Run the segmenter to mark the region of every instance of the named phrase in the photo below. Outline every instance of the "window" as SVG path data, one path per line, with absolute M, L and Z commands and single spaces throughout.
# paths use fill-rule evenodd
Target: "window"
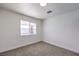
M 34 23 L 29 22 L 22 20 L 20 22 L 21 25 L 20 26 L 21 32 L 20 32 L 22 36 L 25 35 L 32 35 L 36 34 L 36 24 Z

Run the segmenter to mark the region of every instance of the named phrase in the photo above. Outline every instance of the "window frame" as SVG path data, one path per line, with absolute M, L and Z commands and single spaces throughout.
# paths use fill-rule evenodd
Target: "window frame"
M 37 33 L 37 24 L 32 22 L 24 21 L 26 20 L 21 20 L 20 23 L 20 34 L 21 36 L 32 35 L 36 35 Z M 22 26 L 23 22 L 25 22 L 24 26 L 27 22 L 28 24 L 25 26 L 29 28 L 28 29 L 24 28 L 29 31 L 27 33 L 27 31 L 24 33 L 22 33 L 22 31 L 23 27 L 22 29 L 23 24 Z M 34 27 L 35 25 L 35 29 Z

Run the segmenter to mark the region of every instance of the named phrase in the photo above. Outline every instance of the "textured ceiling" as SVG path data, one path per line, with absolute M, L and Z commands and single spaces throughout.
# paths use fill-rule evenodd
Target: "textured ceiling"
M 1 7 L 12 10 L 13 11 L 26 15 L 37 18 L 42 19 L 44 19 L 52 15 L 54 16 L 62 14 L 73 11 L 79 9 L 79 4 L 77 3 L 48 3 L 45 7 L 41 7 L 39 3 L 1 3 L 0 6 Z M 47 11 L 52 11 L 52 13 L 49 13 L 48 15 Z

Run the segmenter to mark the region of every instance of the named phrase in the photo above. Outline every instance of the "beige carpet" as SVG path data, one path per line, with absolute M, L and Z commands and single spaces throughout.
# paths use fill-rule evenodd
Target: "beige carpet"
M 1 56 L 78 56 L 79 54 L 77 54 L 75 53 L 62 48 L 54 46 L 55 45 L 51 45 L 47 43 L 43 42 L 39 42 L 31 45 L 26 46 L 16 49 L 2 53 L 0 53 Z

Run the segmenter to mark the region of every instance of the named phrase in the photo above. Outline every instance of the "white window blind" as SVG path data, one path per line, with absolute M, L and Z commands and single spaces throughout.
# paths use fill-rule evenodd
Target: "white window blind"
M 35 35 L 36 33 L 36 24 L 34 23 L 28 22 L 23 20 L 22 19 L 20 23 L 21 25 L 20 26 L 21 32 L 20 32 L 22 36 L 25 35 Z

